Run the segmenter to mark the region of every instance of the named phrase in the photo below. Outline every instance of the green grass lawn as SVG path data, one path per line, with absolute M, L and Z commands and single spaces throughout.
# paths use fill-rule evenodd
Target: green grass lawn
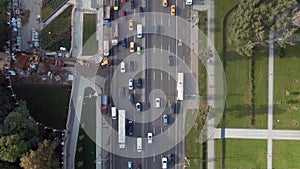
M 83 19 L 83 44 L 82 42 L 83 47 L 82 51 L 82 55 L 92 55 L 96 53 L 98 49 L 98 42 L 96 39 L 96 29 L 97 15 L 95 14 L 84 14 Z
M 81 123 L 81 127 L 79 131 L 77 146 L 77 150 L 75 158 L 76 164 L 76 169 L 94 169 L 96 166 L 95 160 L 96 158 L 96 146 L 95 142 L 96 134 L 96 99 L 97 98 L 94 97 L 90 98 L 84 98 L 83 102 L 81 118 L 80 123 Z M 90 88 L 86 88 L 85 91 L 84 96 L 88 96 L 90 94 L 94 94 L 94 90 Z M 83 166 L 79 167 L 78 164 L 83 161 Z
M 300 162 L 299 164 L 300 155 L 299 153 L 300 143 L 299 141 L 281 140 L 274 140 L 273 143 L 273 156 L 272 154 L 273 160 L 273 169 L 293 169 L 300 168 Z
M 70 7 L 66 8 L 63 12 L 41 31 L 41 44 L 42 48 L 47 50 L 56 51 L 62 46 L 67 48 L 69 50 L 71 46 L 71 14 L 73 6 L 68 6 Z
M 43 0 L 41 11 L 41 16 L 42 20 L 46 19 L 53 11 L 54 13 L 54 9 L 55 10 L 66 0 Z
M 70 86 L 48 85 L 35 85 L 29 84 L 31 85 L 18 85 L 14 86 L 14 89 L 18 98 L 26 100 L 30 113 L 35 120 L 47 126 L 59 129 L 65 129 L 66 122 L 68 110 L 70 93 Z
M 217 140 L 215 141 L 216 151 L 216 168 L 219 169 L 266 169 L 267 167 L 267 160 L 266 156 L 267 148 L 267 141 L 263 140 L 253 140 L 231 139 L 225 139 L 225 142 L 222 142 L 222 140 Z
M 299 76 L 300 70 L 300 56 L 299 52 L 300 44 L 299 42 L 296 46 L 291 46 L 286 48 L 284 52 L 285 53 L 283 58 L 275 58 L 274 83 L 274 124 L 274 128 L 279 129 L 300 129 L 300 74 Z

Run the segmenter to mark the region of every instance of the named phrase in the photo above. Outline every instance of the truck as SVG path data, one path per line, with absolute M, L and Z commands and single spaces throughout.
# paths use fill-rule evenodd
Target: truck
M 107 114 L 108 107 L 107 102 L 107 96 L 106 95 L 102 95 L 101 98 L 101 114 Z
M 113 29 L 113 38 L 111 42 L 112 42 L 112 45 L 117 45 L 118 43 L 118 23 L 116 23 Z
M 105 8 L 105 12 L 104 19 L 110 20 L 110 14 L 111 16 L 110 12 L 111 8 L 110 6 L 106 6 Z
M 124 110 L 119 110 L 118 113 L 118 138 L 119 148 L 121 149 L 125 149 L 126 142 L 125 141 L 126 137 L 125 133 L 126 135 L 125 130 L 125 121 L 126 121 L 125 117 L 126 117 L 125 115 L 126 111 Z
M 183 100 L 184 92 L 184 85 L 183 87 L 184 83 L 184 73 L 178 73 L 177 76 L 177 100 L 181 101 Z
M 109 56 L 109 41 L 107 40 L 106 39 L 103 43 L 104 56 Z

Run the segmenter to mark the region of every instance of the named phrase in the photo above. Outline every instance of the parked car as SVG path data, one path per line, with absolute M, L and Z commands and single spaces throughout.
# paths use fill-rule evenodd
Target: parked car
M 133 128 L 133 121 L 129 120 L 127 125 L 128 133 L 129 136 L 133 136 L 133 131 L 134 133 Z
M 169 154 L 168 158 L 169 164 L 174 165 L 175 163 L 175 154 L 171 153 L 172 154 Z
M 125 48 L 127 47 L 127 43 L 125 38 L 120 42 L 122 43 L 122 47 Z
M 133 20 L 129 20 L 129 30 L 131 30 L 131 32 L 134 28 L 134 21 Z
M 133 165 L 131 161 L 128 161 L 128 169 L 133 169 Z
M 122 16 L 121 20 L 124 21 L 126 20 L 126 11 L 122 10 L 121 12 L 121 16 Z
M 143 15 L 143 10 L 144 12 L 143 7 L 139 7 L 139 16 L 142 17 Z
M 137 47 L 137 54 L 140 54 L 138 55 L 142 54 L 142 49 L 139 45 L 139 47 Z
M 160 107 L 160 100 L 161 102 L 160 98 L 156 98 L 155 101 L 155 107 L 158 108 Z
M 167 165 L 168 161 L 166 157 L 162 157 L 162 169 L 167 169 Z
M 142 79 L 140 77 L 137 81 L 136 87 L 140 89 L 142 88 Z
M 130 51 L 131 53 L 135 52 L 135 46 L 134 42 L 130 42 Z
M 120 71 L 121 73 L 125 73 L 126 69 L 125 70 L 126 65 L 125 62 L 122 61 L 120 64 Z
M 168 59 L 169 66 L 176 66 L 176 56 L 169 55 L 169 61 Z
M 136 103 L 136 111 L 139 112 L 141 111 L 141 103 L 137 102 L 139 103 Z
M 147 132 L 147 139 L 149 144 L 153 143 L 152 142 L 153 135 L 150 131 L 148 134 Z
M 131 90 L 135 89 L 134 88 L 134 83 L 133 79 L 129 79 L 129 85 L 128 89 Z
M 171 15 L 174 16 L 176 15 L 176 6 L 175 5 L 171 5 Z
M 121 0 L 121 2 L 126 2 L 126 0 Z
M 165 114 L 163 116 L 163 123 L 164 125 L 168 125 L 168 116 L 169 115 Z
M 160 33 L 160 25 L 155 25 L 155 33 L 158 34 Z

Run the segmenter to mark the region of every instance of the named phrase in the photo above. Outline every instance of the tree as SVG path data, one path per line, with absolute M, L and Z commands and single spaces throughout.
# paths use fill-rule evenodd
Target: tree
M 269 38 L 269 32 L 272 31 L 274 32 L 278 43 L 280 47 L 284 47 L 291 42 L 287 40 L 292 37 L 294 33 L 298 28 L 292 23 L 292 19 L 296 12 L 293 8 L 298 2 L 295 0 L 279 0 L 275 1 L 253 0 L 241 0 L 236 11 L 232 14 L 232 23 L 230 29 L 229 38 L 229 42 L 236 47 L 237 52 L 242 55 L 247 56 L 252 56 L 253 50 L 256 46 L 262 45 L 264 46 L 268 44 Z
M 16 135 L 10 135 L 8 136 L 2 136 L 0 139 L 0 160 L 10 162 L 14 162 L 26 152 L 27 152 L 29 148 L 29 144 L 22 140 L 20 136 Z
M 43 142 L 39 144 L 38 148 L 34 151 L 32 150 L 21 158 L 20 161 L 21 161 L 20 166 L 25 169 L 58 169 L 59 167 L 59 162 L 58 158 L 55 153 L 55 149 L 57 148 L 58 144 L 58 142 L 56 141 L 44 140 Z

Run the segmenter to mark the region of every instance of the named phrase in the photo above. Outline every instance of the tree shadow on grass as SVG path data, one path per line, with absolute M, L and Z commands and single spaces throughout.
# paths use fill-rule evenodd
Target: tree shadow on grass
M 226 112 L 232 114 L 234 114 L 235 117 L 240 118 L 245 117 L 251 115 L 251 107 L 247 105 L 236 105 L 234 106 L 229 107 L 231 108 L 227 108 Z M 259 115 L 268 114 L 268 105 L 263 105 L 261 106 L 255 107 L 254 110 L 255 115 Z M 277 105 L 272 105 L 274 106 L 273 109 L 276 110 L 276 114 L 280 114 L 284 113 L 285 110 L 280 107 Z M 240 110 L 248 110 L 244 112 L 243 112 Z

